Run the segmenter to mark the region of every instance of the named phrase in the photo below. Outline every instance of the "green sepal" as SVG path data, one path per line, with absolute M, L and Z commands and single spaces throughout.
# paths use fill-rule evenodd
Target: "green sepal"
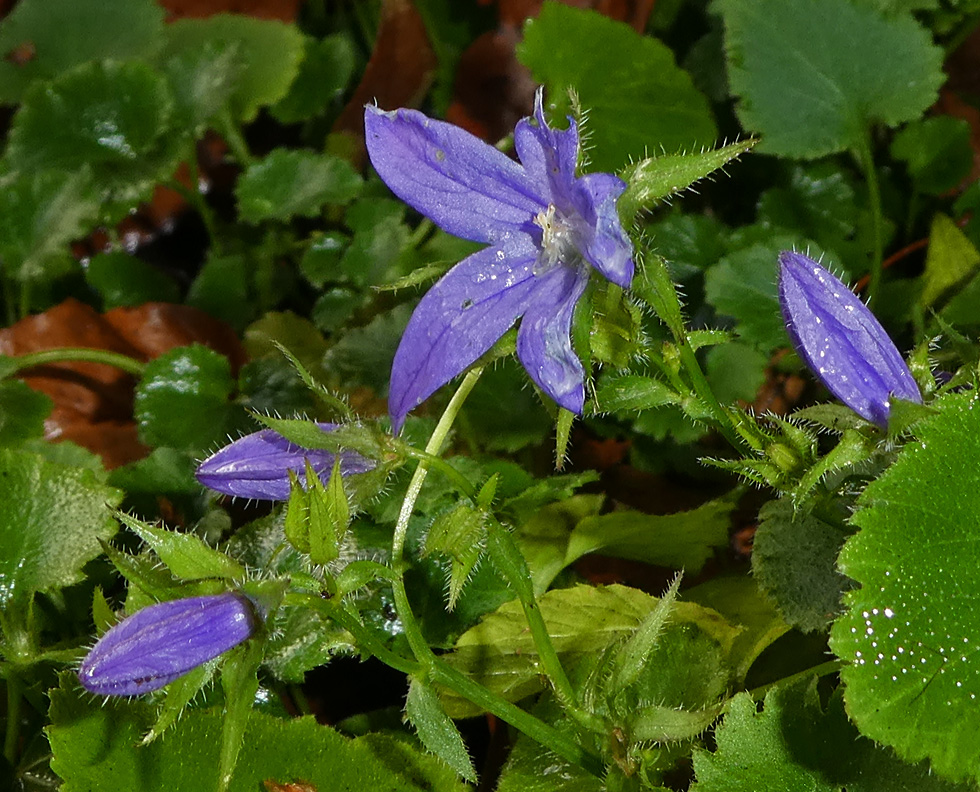
M 644 159 L 630 166 L 621 175 L 628 186 L 619 199 L 617 206 L 623 228 L 630 228 L 641 211 L 650 209 L 671 196 L 688 189 L 696 182 L 708 176 L 748 151 L 757 143 L 758 139 L 751 138 L 718 148 L 706 150 L 699 153 L 666 155 Z
M 448 610 L 454 610 L 463 588 L 475 569 L 486 543 L 488 512 L 482 508 L 474 508 L 466 503 L 460 503 L 456 507 L 436 518 L 426 536 L 423 554 L 442 553 L 450 557 L 450 569 L 448 581 Z
M 221 746 L 219 757 L 219 792 L 227 792 L 244 742 L 245 731 L 259 685 L 257 674 L 264 652 L 264 641 L 261 636 L 250 640 L 232 650 L 225 656 L 222 668 L 221 683 L 225 698 L 224 716 L 222 725 Z
M 657 642 L 666 623 L 677 597 L 682 574 L 678 574 L 674 578 L 667 590 L 657 601 L 654 607 L 637 629 L 616 653 L 614 661 L 615 670 L 610 681 L 609 694 L 613 695 L 636 682 L 645 669 L 648 656 L 653 647 Z
M 117 518 L 150 545 L 163 562 L 176 577 L 186 580 L 196 580 L 206 578 L 226 578 L 236 580 L 244 578 L 247 572 L 244 567 L 226 555 L 210 547 L 194 534 L 177 532 L 151 526 L 127 513 L 120 511 L 116 513 Z
M 217 661 L 211 661 L 195 668 L 167 685 L 165 697 L 156 721 L 140 742 L 140 746 L 149 744 L 159 737 L 171 726 L 175 723 L 183 711 L 190 703 L 211 680 L 217 665 Z
M 343 487 L 343 477 L 340 471 L 341 462 L 339 456 L 335 460 L 329 481 L 324 485 L 306 460 L 306 473 L 309 515 L 309 553 L 313 563 L 323 565 L 336 560 L 340 555 L 340 548 L 351 521 L 350 505 Z

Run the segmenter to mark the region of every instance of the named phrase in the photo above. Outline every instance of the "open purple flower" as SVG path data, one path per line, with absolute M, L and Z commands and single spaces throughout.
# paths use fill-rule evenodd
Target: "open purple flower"
M 780 253 L 779 297 L 784 320 L 793 345 L 802 359 L 832 393 L 859 415 L 885 429 L 887 425 L 892 397 L 922 403 L 920 391 L 901 355 L 871 311 L 840 280 L 807 256 L 790 251 Z
M 516 354 L 533 381 L 562 407 L 580 414 L 584 403 L 584 370 L 569 341 L 573 309 L 585 290 L 591 266 L 615 284 L 628 288 L 633 274 L 633 248 L 618 218 L 616 203 L 626 184 L 612 174 L 594 173 L 577 178 L 578 130 L 572 118 L 568 130 L 550 129 L 545 119 L 540 88 L 535 97 L 534 116 L 518 122 L 513 137 L 520 164 L 462 129 L 405 108 L 388 113 L 369 105 L 365 112 L 366 144 L 374 168 L 395 194 L 450 234 L 489 245 L 456 265 L 424 296 L 411 318 L 395 356 L 390 381 L 389 409 L 396 432 L 410 410 L 477 360 L 521 317 Z
M 168 601 L 146 607 L 112 627 L 102 636 L 83 661 L 78 673 L 81 684 L 91 692 L 102 695 L 133 696 L 159 689 L 199 666 L 215 658 L 252 636 L 257 626 L 257 617 L 250 601 L 242 595 L 229 593 Z
M 288 500 L 290 493 L 290 470 L 297 476 L 301 484 L 306 485 L 306 461 L 325 483 L 329 479 L 336 457 L 331 451 L 304 448 L 293 443 L 271 429 L 266 429 L 242 437 L 217 451 L 201 463 L 195 474 L 199 482 L 210 489 L 223 494 L 251 499 L 279 501 Z M 342 451 L 341 456 L 341 472 L 344 476 L 366 472 L 374 468 L 374 462 L 352 451 Z M 336 428 L 337 424 L 320 422 L 316 426 L 328 432 Z

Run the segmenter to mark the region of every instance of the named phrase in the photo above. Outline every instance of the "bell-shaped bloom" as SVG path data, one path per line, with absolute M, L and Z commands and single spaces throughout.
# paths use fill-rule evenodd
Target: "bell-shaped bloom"
M 783 317 L 792 343 L 799 355 L 825 386 L 841 401 L 865 419 L 886 429 L 892 397 L 917 403 L 922 401 L 919 389 L 900 353 L 873 314 L 845 284 L 813 260 L 799 253 L 784 250 L 780 255 L 779 296 Z
M 146 607 L 112 627 L 102 636 L 84 659 L 78 673 L 81 684 L 91 692 L 103 695 L 132 696 L 156 690 L 245 641 L 254 633 L 258 620 L 252 603 L 243 595 L 227 593 L 168 601 Z
M 569 341 L 574 307 L 584 291 L 592 268 L 622 288 L 630 285 L 634 269 L 632 244 L 621 226 L 616 204 L 626 185 L 612 174 L 596 173 L 576 177 L 579 142 L 577 125 L 570 117 L 568 130 L 551 129 L 544 118 L 541 89 L 536 94 L 533 118 L 522 119 L 515 128 L 514 143 L 520 163 L 458 127 L 403 108 L 389 113 L 368 105 L 365 114 L 366 143 L 371 162 L 382 179 L 397 196 L 451 234 L 488 245 L 452 268 L 423 298 L 411 318 L 395 356 L 390 381 L 389 409 L 396 432 L 413 408 L 476 361 L 521 317 L 516 355 L 535 383 L 562 407 L 580 414 L 584 404 L 584 370 Z
M 325 483 L 328 479 L 334 466 L 335 454 L 327 450 L 302 448 L 271 429 L 266 429 L 242 437 L 217 451 L 200 464 L 195 474 L 198 481 L 206 487 L 222 494 L 252 499 L 278 501 L 288 500 L 290 493 L 290 471 L 294 472 L 301 484 L 306 485 L 306 461 Z M 374 468 L 374 462 L 352 451 L 342 451 L 341 456 L 341 472 L 344 476 L 366 472 Z M 338 425 L 330 423 L 317 423 L 318 427 L 325 431 L 332 431 Z

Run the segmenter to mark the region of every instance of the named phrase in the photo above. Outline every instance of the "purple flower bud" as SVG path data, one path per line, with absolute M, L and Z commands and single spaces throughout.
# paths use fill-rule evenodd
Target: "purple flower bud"
M 839 279 L 808 257 L 795 252 L 785 251 L 780 254 L 779 298 L 786 327 L 795 349 L 808 366 L 834 395 L 863 418 L 885 429 L 889 417 L 891 396 L 921 404 L 921 394 L 908 368 L 894 344 L 869 309 Z
M 241 594 L 229 592 L 217 595 L 196 597 L 164 602 L 146 607 L 109 629 L 99 640 L 84 659 L 78 673 L 82 685 L 91 692 L 102 695 L 133 696 L 161 688 L 200 665 L 217 657 L 250 637 L 258 624 L 255 609 L 249 600 Z
M 195 474 L 199 482 L 210 489 L 223 494 L 251 499 L 279 501 L 288 500 L 290 492 L 289 470 L 293 472 L 304 486 L 306 482 L 306 460 L 325 483 L 333 470 L 335 453 L 320 449 L 309 449 L 296 445 L 269 428 L 245 436 L 220 449 L 201 463 Z M 374 468 L 374 462 L 354 452 L 344 450 L 341 454 L 341 472 L 343 476 L 366 472 Z M 338 425 L 331 423 L 316 423 L 319 429 L 330 432 Z

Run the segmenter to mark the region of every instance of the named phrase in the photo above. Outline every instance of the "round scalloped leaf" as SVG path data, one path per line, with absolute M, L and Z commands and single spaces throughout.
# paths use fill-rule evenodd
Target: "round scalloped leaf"
M 938 401 L 939 414 L 916 427 L 917 437 L 905 446 L 894 465 L 865 489 L 853 521 L 861 530 L 847 541 L 839 559 L 840 569 L 861 586 L 844 597 L 847 609 L 832 628 L 832 650 L 848 664 L 842 670 L 848 711 L 863 735 L 893 747 L 908 762 L 929 758 L 935 771 L 954 779 L 980 778 L 980 635 L 975 607 L 980 595 L 977 561 L 980 556 L 980 465 L 980 403 L 975 394 L 953 394 Z
M 110 197 L 133 204 L 148 191 L 159 176 L 166 175 L 176 165 L 175 136 L 167 134 L 173 101 L 166 79 L 148 66 L 138 63 L 107 62 L 86 64 L 47 83 L 36 84 L 25 92 L 23 103 L 13 122 L 6 156 L 12 170 L 37 171 L 47 169 L 74 172 L 90 164 L 95 184 Z
M 234 87 L 227 99 L 229 108 L 235 119 L 245 122 L 253 120 L 261 107 L 277 102 L 285 96 L 297 75 L 304 52 L 305 38 L 296 27 L 272 20 L 265 20 L 230 14 L 217 14 L 205 19 L 179 19 L 166 27 L 166 41 L 161 60 L 209 47 L 232 46 L 243 71 L 236 75 Z
M 934 45 L 928 32 L 909 17 L 886 18 L 873 8 L 845 0 L 723 0 L 718 6 L 725 20 L 729 75 L 733 92 L 741 98 L 736 112 L 747 130 L 763 134 L 759 151 L 792 157 L 813 158 L 863 146 L 869 125 L 877 121 L 892 126 L 918 118 L 936 99 L 938 89 L 945 78 L 941 70 L 942 50 Z
M 32 81 L 49 79 L 82 63 L 108 59 L 121 60 L 132 57 L 144 57 L 158 49 L 162 41 L 164 10 L 152 0 L 21 0 L 4 20 L 0 33 L 0 51 L 5 55 L 0 61 L 0 99 L 5 104 L 14 104 L 19 101 L 24 90 Z

